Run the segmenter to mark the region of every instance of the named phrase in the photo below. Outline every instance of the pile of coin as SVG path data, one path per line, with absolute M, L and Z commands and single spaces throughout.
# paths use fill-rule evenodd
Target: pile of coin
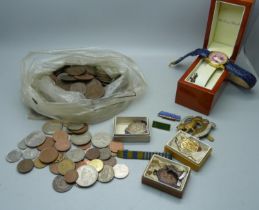
M 19 142 L 17 145 L 18 148 L 13 150 L 7 154 L 6 159 L 8 162 L 13 163 L 19 161 L 17 165 L 17 172 L 24 174 L 29 172 L 36 168 L 41 169 L 48 166 L 50 171 L 51 172 L 56 175 L 52 184 L 54 190 L 58 192 L 65 192 L 69 190 L 75 185 L 81 187 L 89 187 L 98 181 L 102 183 L 110 182 L 114 177 L 120 179 L 127 177 L 129 170 L 125 164 L 118 164 L 115 157 L 118 150 L 123 150 L 123 144 L 120 142 L 112 141 L 111 135 L 105 132 L 99 132 L 92 136 L 88 129 L 88 124 L 76 124 L 72 123 L 64 124 L 58 121 L 53 120 L 45 123 L 42 128 L 42 131 L 35 131 L 30 134 Z
M 73 91 L 82 93 L 87 99 L 97 99 L 102 97 L 105 95 L 105 91 L 104 87 L 114 81 L 122 75 L 118 74 L 111 76 L 106 73 L 101 67 L 88 65 L 71 65 L 69 66 L 67 65 L 53 72 L 50 76 L 57 86 L 67 91 Z

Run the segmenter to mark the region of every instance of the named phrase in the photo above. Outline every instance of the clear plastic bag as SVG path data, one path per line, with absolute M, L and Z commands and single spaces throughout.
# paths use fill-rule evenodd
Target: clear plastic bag
M 22 96 L 24 103 L 36 112 L 40 114 L 54 119 L 58 119 L 67 122 L 79 122 L 96 123 L 110 118 L 117 114 L 126 108 L 130 102 L 142 94 L 146 86 L 144 79 L 137 66 L 133 60 L 126 56 L 116 52 L 108 50 L 91 48 L 87 49 L 82 49 L 60 50 L 36 52 L 29 53 L 23 60 L 22 71 Z M 105 95 L 101 98 L 93 100 L 84 98 L 84 95 L 78 92 L 66 91 L 55 85 L 55 82 L 50 78 L 50 74 L 65 65 L 87 65 L 91 65 L 100 66 L 110 77 L 114 74 L 122 74 L 119 78 L 105 87 Z

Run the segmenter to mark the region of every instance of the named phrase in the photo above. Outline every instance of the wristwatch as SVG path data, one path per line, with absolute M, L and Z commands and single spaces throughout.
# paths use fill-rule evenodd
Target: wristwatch
M 175 65 L 179 63 L 187 57 L 190 56 L 198 56 L 202 57 L 205 61 L 207 63 L 211 66 L 215 68 L 216 70 L 221 69 L 225 69 L 228 71 L 229 75 L 229 80 L 234 83 L 242 87 L 249 89 L 253 87 L 256 83 L 257 80 L 255 76 L 246 70 L 235 64 L 231 61 L 225 53 L 217 51 L 210 51 L 206 49 L 199 48 L 189 53 L 170 63 L 170 67 Z M 199 76 L 197 75 L 192 75 L 194 76 L 190 78 L 190 81 L 195 81 L 195 79 Z

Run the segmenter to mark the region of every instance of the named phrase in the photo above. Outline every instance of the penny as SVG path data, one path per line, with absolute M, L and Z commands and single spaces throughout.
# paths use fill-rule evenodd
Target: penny
M 98 151 L 100 151 L 100 155 L 99 159 L 104 160 L 106 160 L 110 158 L 111 156 L 111 152 L 109 148 L 103 148 Z
M 29 147 L 36 147 L 40 145 L 44 142 L 46 138 L 45 134 L 41 131 L 34 131 L 25 138 L 25 144 Z
M 66 182 L 63 176 L 59 175 L 57 175 L 54 179 L 52 183 L 53 188 L 56 192 L 63 193 L 68 191 L 72 189 L 73 185 L 71 184 L 66 183 Z
M 95 147 L 102 148 L 106 147 L 110 144 L 112 140 L 112 136 L 109 134 L 105 132 L 98 132 L 100 133 L 96 133 L 92 138 L 92 143 Z
M 98 181 L 105 183 L 110 182 L 114 177 L 114 172 L 113 167 L 108 165 L 104 165 L 103 170 L 99 173 L 98 177 Z
M 58 131 L 57 131 L 53 134 L 53 138 L 56 142 L 61 141 L 67 141 L 69 138 L 68 134 L 64 131 L 60 130 Z
M 77 169 L 78 175 L 79 175 L 77 181 L 76 180 L 77 185 L 81 186 L 82 187 L 88 187 L 92 185 L 96 182 L 98 177 L 98 173 L 96 169 L 93 166 L 87 165 L 83 166 L 82 166 Z
M 49 165 L 49 169 L 51 173 L 58 175 L 59 174 L 58 167 L 58 163 L 53 163 Z
M 40 155 L 39 156 L 39 160 L 44 163 L 47 164 L 48 164 L 56 160 L 59 154 L 57 150 L 56 149 L 52 147 L 49 147 L 41 151 Z
M 61 80 L 65 82 L 72 82 L 77 80 L 72 76 L 66 73 L 61 73 L 57 76 L 57 80 Z
M 112 141 L 109 145 L 110 150 L 114 153 L 117 153 L 118 150 L 124 150 L 124 144 L 121 142 L 116 141 Z
M 73 77 L 76 78 L 77 80 L 86 81 L 91 80 L 95 77 L 93 75 L 86 73 L 84 73 L 84 74 L 76 76 Z
M 69 172 L 68 170 L 64 176 L 64 179 L 66 182 L 70 184 L 75 183 L 78 177 L 78 174 L 76 170 L 69 170 Z
M 41 162 L 39 158 L 37 158 L 32 162 L 34 163 L 34 167 L 40 169 L 41 169 L 47 166 L 47 164 L 46 164 L 42 162 Z
M 19 150 L 16 149 L 11 151 L 7 154 L 6 159 L 8 162 L 12 163 L 16 162 L 20 160 L 22 156 L 22 152 Z
M 84 165 L 88 165 L 87 164 L 85 160 L 82 160 L 74 164 L 76 165 L 75 168 L 77 169 L 82 166 Z
M 127 177 L 129 173 L 129 171 L 128 167 L 124 164 L 115 164 L 117 165 L 113 166 L 114 174 L 115 177 L 121 179 Z
M 85 126 L 78 130 L 69 130 L 67 131 L 71 134 L 77 134 L 78 135 L 86 133 L 88 130 L 88 125 L 86 124 L 83 125 Z
M 86 90 L 86 86 L 85 83 L 80 82 L 76 82 L 72 84 L 71 83 L 70 90 L 71 91 L 78 92 L 84 94 Z
M 85 70 L 84 66 L 70 66 L 72 67 L 67 67 L 65 70 L 66 73 L 72 76 L 76 76 L 84 74 L 86 70 Z
M 57 141 L 54 145 L 57 150 L 61 152 L 64 152 L 69 150 L 71 146 L 71 142 L 69 140 L 66 140 L 62 141 Z
M 92 159 L 96 159 L 100 156 L 100 152 L 99 149 L 95 148 L 90 148 L 92 149 L 87 150 L 85 155 L 87 159 L 92 160 Z
M 79 145 L 78 148 L 85 150 L 89 149 L 91 146 L 91 142 L 88 143 L 83 145 Z
M 63 159 L 62 161 L 58 163 L 58 171 L 61 175 L 65 175 L 67 171 L 74 169 L 75 169 L 75 163 L 71 160 L 67 159 Z
M 82 128 L 86 125 L 83 123 L 68 123 L 66 127 L 68 127 L 66 128 L 72 131 L 77 130 L 83 129 Z
M 94 79 L 92 80 L 87 84 L 86 85 L 85 97 L 89 99 L 97 99 L 102 97 L 103 95 L 104 97 L 105 91 L 100 81 L 99 81 L 95 79 Z
M 90 142 L 92 137 L 91 133 L 89 132 L 86 133 L 81 135 L 71 135 L 70 138 L 71 142 L 76 145 L 84 145 Z
M 54 134 L 56 131 L 61 130 L 62 130 L 63 125 L 60 121 L 54 120 L 50 120 L 52 121 L 48 121 L 42 126 L 42 130 L 45 134 L 50 135 Z
M 47 137 L 43 144 L 42 144 L 36 148 L 40 151 L 41 151 L 49 147 L 53 147 L 55 143 L 54 139 L 51 137 Z
M 23 159 L 25 160 L 21 160 L 18 164 L 17 167 L 17 171 L 20 173 L 27 173 L 31 171 L 33 169 L 34 165 L 33 161 L 30 159 Z
M 66 155 L 65 153 L 66 157 L 74 162 L 78 162 L 82 160 L 83 158 L 84 160 L 85 154 L 84 150 L 83 150 L 79 148 L 74 148 L 76 149 L 72 149 L 67 152 L 66 151 Z
M 24 150 L 23 153 L 23 158 L 26 159 L 34 159 L 38 156 L 39 152 L 37 149 L 34 149 L 28 148 Z
M 103 161 L 104 165 L 108 165 L 113 167 L 114 166 L 118 163 L 117 162 L 116 158 L 112 157 L 107 160 L 105 160 Z
M 104 165 L 102 160 L 98 159 L 94 159 L 92 160 L 87 164 L 93 166 L 99 173 L 103 168 Z
M 27 148 L 27 144 L 26 146 L 25 141 L 26 138 L 22 139 L 17 145 L 17 146 L 19 149 L 24 150 Z

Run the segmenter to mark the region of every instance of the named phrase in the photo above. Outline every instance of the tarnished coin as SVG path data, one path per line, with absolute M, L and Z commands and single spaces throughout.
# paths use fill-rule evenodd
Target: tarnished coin
M 190 152 L 189 153 L 193 152 L 197 152 L 199 148 L 200 145 L 198 144 L 200 143 L 195 140 L 189 139 L 190 138 L 186 138 L 182 140 L 181 138 L 180 144 L 180 148 L 186 152 Z
M 68 123 L 66 127 L 67 127 L 67 129 L 72 131 L 77 130 L 83 129 L 82 128 L 86 125 L 83 123 Z
M 56 192 L 63 193 L 69 191 L 71 188 L 72 190 L 73 185 L 71 184 L 66 183 L 66 182 L 63 176 L 59 175 L 57 175 L 54 179 L 52 183 L 53 188 Z
M 76 163 L 74 164 L 76 164 L 75 168 L 77 169 L 82 166 L 84 165 L 88 165 L 87 164 L 85 160 L 87 159 L 85 159 L 80 161 Z
M 44 142 L 46 138 L 45 134 L 41 131 L 34 131 L 25 138 L 25 144 L 29 147 L 36 147 L 40 145 Z
M 39 160 L 44 163 L 47 164 L 54 162 L 58 157 L 59 153 L 58 152 L 55 148 L 51 147 L 49 147 L 41 151 L 40 155 L 39 156 Z
M 71 142 L 76 145 L 82 145 L 86 144 L 90 142 L 92 137 L 91 133 L 89 131 L 84 134 L 80 135 L 71 135 L 70 138 Z
M 71 146 L 71 142 L 69 140 L 66 140 L 62 141 L 56 141 L 56 144 L 55 142 L 54 146 L 58 151 L 63 152 L 67 151 L 69 150 Z
M 124 150 L 124 144 L 121 142 L 116 141 L 112 141 L 109 145 L 110 150 L 114 153 L 117 153 L 118 150 Z
M 91 142 L 88 143 L 83 145 L 78 145 L 77 147 L 81 149 L 86 150 L 90 148 L 91 146 Z
M 55 143 L 54 139 L 51 137 L 47 137 L 43 144 L 42 144 L 36 148 L 40 151 L 41 151 L 49 147 L 53 147 Z
M 112 136 L 108 133 L 104 132 L 98 132 L 100 133 L 96 133 L 92 138 L 92 143 L 95 147 L 102 148 L 106 147 L 110 144 L 112 140 Z
M 26 138 L 22 139 L 17 145 L 17 146 L 19 149 L 24 150 L 27 148 L 27 144 L 26 146 L 25 141 Z
M 55 162 L 51 164 L 50 163 L 49 168 L 50 172 L 57 175 L 59 174 L 58 167 L 58 163 L 55 163 Z
M 93 79 L 95 77 L 93 75 L 86 73 L 84 73 L 84 74 L 76 76 L 74 76 L 77 80 L 84 81 L 88 81 Z
M 114 176 L 117 178 L 121 179 L 127 177 L 129 173 L 129 171 L 128 167 L 124 164 L 116 164 L 113 168 L 114 172 Z
M 65 70 L 66 73 L 72 76 L 76 76 L 84 74 L 86 70 L 84 67 L 85 66 L 70 66 L 72 67 L 67 67 Z
M 67 152 L 66 153 L 65 155 L 66 157 L 74 162 L 78 162 L 82 160 L 83 158 L 84 160 L 85 155 L 85 151 L 79 148 L 74 148 L 76 149 L 72 149 Z
M 59 153 L 59 154 L 57 158 L 54 162 L 57 163 L 61 162 L 64 158 L 64 154 L 60 152 Z
M 100 81 L 96 80 L 97 79 L 93 79 L 87 84 L 86 85 L 85 97 L 89 99 L 97 99 L 103 97 L 105 93 L 105 90 Z
M 24 150 L 23 153 L 23 158 L 26 159 L 36 159 L 34 158 L 38 157 L 39 151 L 36 149 L 34 149 L 28 148 Z
M 86 133 L 88 130 L 88 125 L 86 124 L 83 125 L 85 126 L 78 130 L 70 130 L 68 129 L 69 134 L 77 134 L 78 135 Z
M 87 150 L 85 156 L 86 154 L 86 158 L 90 160 L 95 159 L 96 159 L 100 156 L 100 152 L 99 149 L 95 148 L 92 148 Z
M 79 176 L 78 177 L 77 182 L 76 180 L 77 185 L 81 186 L 82 187 L 88 187 L 92 185 L 96 182 L 98 177 L 98 173 L 96 169 L 92 166 L 88 165 L 86 165 L 79 167 L 77 170 Z
M 61 141 L 67 141 L 69 138 L 68 134 L 67 133 L 67 132 L 60 130 L 58 131 L 57 131 L 53 134 L 53 138 L 56 142 Z
M 104 165 L 102 160 L 98 159 L 94 159 L 92 160 L 87 164 L 93 166 L 99 173 L 103 168 Z
M 108 165 L 104 165 L 103 170 L 100 172 L 98 177 L 98 181 L 105 183 L 110 182 L 114 177 L 114 172 L 113 167 Z
M 100 151 L 100 155 L 99 159 L 104 160 L 106 160 L 110 158 L 111 156 L 111 152 L 109 148 L 102 148 L 98 151 Z
M 68 159 L 63 159 L 62 161 L 58 163 L 58 171 L 61 175 L 65 175 L 67 171 L 74 169 L 75 169 L 75 164 L 72 160 Z
M 22 152 L 19 150 L 16 149 L 11 151 L 7 154 L 6 159 L 8 162 L 12 163 L 16 162 L 20 160 L 22 156 Z
M 20 173 L 27 173 L 31 171 L 33 169 L 34 165 L 33 161 L 30 159 L 23 159 L 25 160 L 21 160 L 17 165 L 17 171 Z
M 70 89 L 71 84 L 67 82 L 65 82 L 57 78 L 57 80 L 55 82 L 56 86 L 57 86 L 67 91 L 71 90 Z
M 96 70 L 97 72 L 96 66 L 85 65 L 84 68 L 85 68 L 87 73 L 92 75 L 95 76 L 96 74 Z
M 70 184 L 75 183 L 78 178 L 78 174 L 76 170 L 71 170 L 67 172 L 66 173 L 64 176 L 65 181 Z
M 61 130 L 62 130 L 63 125 L 60 121 L 54 120 L 50 120 L 52 121 L 47 121 L 42 127 L 42 131 L 46 134 L 51 135 L 55 133 L 56 131 Z
M 60 80 L 67 82 L 73 82 L 77 80 L 72 76 L 66 73 L 60 73 L 57 77 L 57 81 Z
M 143 134 L 147 133 L 147 123 L 144 121 L 134 121 L 132 122 L 131 122 L 125 130 L 125 133 L 128 134 Z
M 42 162 L 41 162 L 39 158 L 37 158 L 32 162 L 34 163 L 34 167 L 40 169 L 41 169 L 47 166 L 47 164 L 46 164 Z
M 70 90 L 71 91 L 78 92 L 84 94 L 86 90 L 86 86 L 85 83 L 81 82 L 76 82 L 72 84 L 71 83 Z
M 105 160 L 103 161 L 104 165 L 108 165 L 113 167 L 114 166 L 117 164 L 117 161 L 115 157 L 112 157 L 107 160 Z

